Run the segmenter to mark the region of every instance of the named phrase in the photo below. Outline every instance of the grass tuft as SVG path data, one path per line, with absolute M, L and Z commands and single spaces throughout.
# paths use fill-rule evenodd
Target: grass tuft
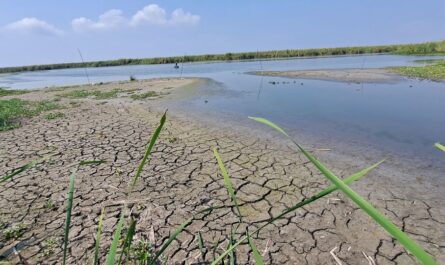
M 57 249 L 58 243 L 57 239 L 53 238 L 48 238 L 50 239 L 47 239 L 42 243 L 43 251 L 42 255 L 45 257 L 49 257 L 53 254 L 54 254 L 56 247 Z
M 64 113 L 60 112 L 50 112 L 52 113 L 45 114 L 44 117 L 46 120 L 52 120 L 56 119 L 63 118 L 65 117 Z
M 6 240 L 13 239 L 13 238 L 16 239 L 22 236 L 25 232 L 27 228 L 28 227 L 24 224 L 18 224 L 3 231 L 3 234 Z
M 117 97 L 119 93 L 124 92 L 120 89 L 115 89 L 108 91 L 88 90 L 75 90 L 62 94 L 58 96 L 74 99 L 90 98 L 89 97 L 93 98 L 97 100 L 110 99 L 115 98 Z

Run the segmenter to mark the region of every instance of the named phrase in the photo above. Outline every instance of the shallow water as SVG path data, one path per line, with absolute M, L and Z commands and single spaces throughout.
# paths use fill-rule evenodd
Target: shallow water
M 409 163 L 419 163 L 424 168 L 434 169 L 431 175 L 441 178 L 440 172 L 445 172 L 445 155 L 433 147 L 434 142 L 445 142 L 445 83 L 432 82 L 407 79 L 394 83 L 368 83 L 360 84 L 314 80 L 293 79 L 247 75 L 245 72 L 263 70 L 290 70 L 344 68 L 366 68 L 409 65 L 414 65 L 416 60 L 430 59 L 432 57 L 373 55 L 299 59 L 291 60 L 218 63 L 202 63 L 184 64 L 183 68 L 175 69 L 170 65 L 129 66 L 87 69 L 91 82 L 101 82 L 119 80 L 127 80 L 130 75 L 142 78 L 169 76 L 193 76 L 210 78 L 215 81 L 208 81 L 200 88 L 201 94 L 180 104 L 195 111 L 208 113 L 222 112 L 235 119 L 244 119 L 248 116 L 262 116 L 283 125 L 290 130 L 308 135 L 330 148 L 349 148 L 351 153 L 358 152 L 362 154 L 372 150 L 378 150 L 383 154 L 394 155 L 408 159 Z M 22 73 L 0 77 L 0 85 L 23 89 L 59 85 L 86 83 L 85 69 L 67 69 L 50 71 Z

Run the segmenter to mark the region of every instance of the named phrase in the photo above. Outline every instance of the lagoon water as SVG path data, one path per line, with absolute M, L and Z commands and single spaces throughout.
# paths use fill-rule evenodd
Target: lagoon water
M 368 83 L 358 84 L 352 83 L 256 76 L 244 73 L 251 71 L 305 70 L 312 69 L 355 68 L 374 68 L 391 66 L 414 65 L 416 60 L 427 59 L 432 57 L 383 55 L 353 56 L 236 62 L 200 63 L 187 63 L 175 70 L 172 65 L 148 65 L 99 68 L 87 68 L 91 82 L 100 82 L 126 80 L 132 75 L 138 78 L 185 76 L 202 77 L 211 79 L 200 88 L 201 93 L 185 102 L 187 107 L 202 112 L 226 113 L 237 119 L 249 116 L 260 116 L 273 120 L 291 130 L 309 135 L 327 147 L 352 146 L 351 152 L 365 153 L 371 150 L 378 150 L 383 154 L 402 156 L 413 162 L 422 160 L 421 167 L 435 169 L 432 175 L 440 178 L 439 172 L 445 172 L 445 156 L 433 147 L 434 142 L 445 142 L 445 83 L 407 79 L 394 83 Z M 86 83 L 85 69 L 66 69 L 37 72 L 29 72 L 0 76 L 0 87 L 9 87 L 19 89 L 39 88 L 43 87 Z

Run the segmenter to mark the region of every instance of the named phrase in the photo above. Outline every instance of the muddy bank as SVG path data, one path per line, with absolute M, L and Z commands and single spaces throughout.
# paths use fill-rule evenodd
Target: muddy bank
M 40 263 L 59 264 L 62 256 L 62 244 L 66 197 L 70 171 L 75 163 L 86 160 L 107 160 L 105 164 L 82 167 L 77 173 L 72 225 L 70 236 L 69 264 L 90 264 L 94 250 L 94 238 L 101 209 L 107 206 L 101 255 L 104 261 L 123 203 L 127 202 L 132 216 L 137 220 L 135 243 L 145 240 L 151 241 L 158 249 L 177 226 L 196 212 L 211 205 L 231 204 L 212 151 L 214 147 L 218 148 L 232 178 L 245 222 L 236 233 L 237 238 L 242 235 L 247 225 L 253 230 L 272 216 L 330 185 L 303 156 L 289 149 L 286 143 L 270 135 L 225 122 L 224 130 L 210 123 L 170 110 L 166 125 L 135 189 L 131 196 L 127 197 L 127 188 L 145 151 L 146 145 L 158 123 L 163 109 L 163 101 L 174 97 L 190 87 L 196 79 L 159 79 L 145 81 L 106 84 L 96 88 L 102 91 L 120 90 L 115 97 L 104 99 L 90 97 L 74 99 L 59 95 L 86 88 L 76 87 L 31 92 L 17 97 L 32 100 L 40 99 L 55 100 L 64 105 L 64 118 L 47 120 L 40 116 L 24 121 L 20 128 L 0 133 L 0 176 L 4 175 L 27 162 L 45 155 L 51 155 L 51 160 L 19 175 L 0 187 L 0 214 L 3 230 L 20 225 L 25 226 L 23 234 L 15 238 L 6 238 L 4 233 L 0 233 L 0 254 L 4 254 L 14 246 L 20 246 L 20 253 L 32 264 Z M 382 264 L 417 264 L 411 256 L 344 196 L 337 192 L 293 213 L 262 231 L 254 240 L 267 264 L 333 264 L 331 249 L 346 264 L 368 264 L 362 252 Z M 377 170 L 353 185 L 356 190 L 417 241 L 439 261 L 445 259 L 445 214 L 441 200 L 418 187 L 418 183 L 407 181 L 402 184 L 395 182 L 390 175 Z M 215 211 L 210 215 L 199 218 L 181 234 L 166 253 L 167 264 L 195 263 L 212 260 L 212 248 L 219 243 L 223 248 L 216 248 L 216 253 L 221 253 L 228 243 L 231 227 L 239 222 L 234 210 L 229 208 Z M 347 168 L 332 162 L 328 165 L 343 178 L 361 169 L 352 161 Z M 237 253 L 239 265 L 253 261 L 247 245 L 241 245 Z M 208 253 L 201 257 L 196 237 L 198 230 L 202 233 Z M 160 96 L 134 100 L 131 95 L 144 93 L 155 90 Z M 11 254 L 8 258 L 14 265 L 18 258 Z M 314 152 L 322 158 L 324 150 Z M 48 241 L 55 242 L 50 252 Z M 425 185 L 423 189 L 435 190 Z
M 287 77 L 291 78 L 312 79 L 332 81 L 346 82 L 353 83 L 387 83 L 396 82 L 402 79 L 402 77 L 391 71 L 387 69 L 326 69 L 324 70 L 312 70 L 290 71 L 264 71 L 248 72 L 251 74 L 268 76 Z

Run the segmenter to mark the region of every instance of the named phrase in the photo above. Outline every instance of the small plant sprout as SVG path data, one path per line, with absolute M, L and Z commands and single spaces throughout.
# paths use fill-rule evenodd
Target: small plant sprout
M 25 232 L 27 228 L 28 227 L 24 224 L 18 224 L 4 230 L 3 233 L 3 234 L 6 239 L 6 240 L 13 239 L 13 238 L 16 239 L 22 236 Z

